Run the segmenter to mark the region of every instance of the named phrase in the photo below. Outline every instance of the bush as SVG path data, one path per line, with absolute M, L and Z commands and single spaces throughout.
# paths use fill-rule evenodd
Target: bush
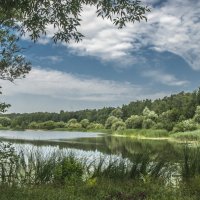
M 0 123 L 3 127 L 7 127 L 11 125 L 11 121 L 10 118 L 4 117 L 0 117 Z
M 143 115 L 146 119 L 150 119 L 154 121 L 157 121 L 158 117 L 158 115 L 153 111 L 149 110 L 148 106 L 147 108 L 146 106 L 143 111 Z
M 45 121 L 47 122 L 39 123 L 39 128 L 44 129 L 51 130 L 55 128 L 55 122 L 53 121 Z
M 114 116 L 109 116 L 111 117 L 108 117 L 106 121 L 105 126 L 106 129 L 110 129 L 114 123 L 120 120 L 122 121 L 122 120 Z
M 66 125 L 66 123 L 62 121 L 58 122 L 56 122 L 55 125 L 56 128 L 64 128 Z
M 69 120 L 65 127 L 71 129 L 81 129 L 82 127 L 83 126 L 79 123 L 78 123 L 77 119 L 73 119 Z
M 93 122 L 89 124 L 87 128 L 90 129 L 102 129 L 105 127 L 101 124 L 99 123 L 95 123 Z
M 155 126 L 156 123 L 151 119 L 145 119 L 144 121 L 143 119 L 142 128 L 147 129 L 149 129 Z
M 113 126 L 111 127 L 112 131 L 119 131 L 127 129 L 126 128 L 126 124 L 122 121 L 117 121 L 111 125 Z
M 198 123 L 200 123 L 200 106 L 197 106 L 194 117 L 194 121 Z
M 57 162 L 55 168 L 53 176 L 54 176 L 54 181 L 57 183 L 62 184 L 71 183 L 82 182 L 83 175 L 84 173 L 84 169 L 83 164 L 76 159 L 75 158 L 72 154 L 71 156 L 64 158 L 63 158 Z
M 110 116 L 113 116 L 118 118 L 122 118 L 123 114 L 123 113 L 121 109 L 122 108 L 117 108 L 113 110 L 110 114 Z
M 87 128 L 89 124 L 90 123 L 88 119 L 84 119 L 82 120 L 81 120 L 80 124 L 81 124 L 83 128 Z
M 185 120 L 181 122 L 177 123 L 173 129 L 174 132 L 179 132 L 192 131 L 197 129 L 197 125 L 195 121 L 191 119 L 187 119 L 189 120 Z
M 126 124 L 126 128 L 131 129 L 138 129 L 142 128 L 143 117 L 141 116 L 136 115 L 132 115 L 132 116 L 128 118 L 125 122 Z
M 33 129 L 38 129 L 39 128 L 39 124 L 36 122 L 31 122 L 28 126 L 28 128 Z
M 83 126 L 79 123 L 67 123 L 66 128 L 73 129 L 81 129 L 82 127 Z

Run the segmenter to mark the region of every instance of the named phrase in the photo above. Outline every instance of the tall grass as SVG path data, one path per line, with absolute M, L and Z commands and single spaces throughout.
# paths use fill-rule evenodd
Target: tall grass
M 79 160 L 72 154 L 66 155 L 54 152 L 45 157 L 37 151 L 26 154 L 23 151 L 18 154 L 15 153 L 15 149 L 9 144 L 0 144 L 0 192 L 4 195 L 0 195 L 0 199 L 24 199 L 26 195 L 26 199 L 66 199 L 66 195 L 70 199 L 92 199 L 96 200 L 103 199 L 113 200 L 144 199 L 163 199 L 178 200 L 176 199 L 194 200 L 198 199 L 200 192 L 199 186 L 200 180 L 200 152 L 200 148 L 190 148 L 186 145 L 183 150 L 183 159 L 178 163 L 178 167 L 174 167 L 174 163 L 171 163 L 163 157 L 158 156 L 151 156 L 148 151 L 138 154 L 134 154 L 130 160 L 121 158 L 114 159 L 108 159 L 102 158 L 98 161 L 88 162 L 88 160 Z M 174 188 L 168 184 L 173 173 L 178 174 L 185 186 L 179 185 Z M 192 185 L 192 189 L 188 188 Z
M 185 140 L 196 141 L 200 140 L 200 131 L 199 129 L 194 131 L 180 132 L 172 134 L 171 133 L 171 137 L 176 138 L 174 139 Z
M 115 133 L 122 135 L 126 135 L 138 137 L 168 137 L 170 133 L 166 130 L 162 129 L 161 130 L 145 129 L 127 129 L 119 131 L 118 131 Z

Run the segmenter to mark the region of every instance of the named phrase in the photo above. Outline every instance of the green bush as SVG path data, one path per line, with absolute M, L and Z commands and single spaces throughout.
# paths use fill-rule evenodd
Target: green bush
M 156 123 L 151 119 L 145 119 L 144 121 L 143 119 L 142 128 L 147 129 L 149 129 L 155 126 Z
M 11 125 L 11 121 L 10 118 L 4 117 L 0 117 L 0 123 L 3 127 L 7 127 Z
M 60 184 L 73 183 L 80 182 L 78 183 L 82 182 L 83 178 L 84 170 L 83 164 L 79 161 L 72 155 L 71 156 L 64 158 L 63 158 L 56 163 L 55 169 L 53 174 L 54 178 L 54 182 Z
M 194 121 L 198 123 L 200 123 L 200 106 L 197 106 L 194 117 Z
M 28 126 L 29 129 L 38 129 L 39 128 L 39 124 L 36 122 L 31 122 Z
M 122 120 L 114 116 L 109 116 L 111 117 L 108 117 L 105 123 L 105 127 L 106 129 L 110 129 L 114 123 L 120 120 L 122 121 Z
M 87 127 L 87 129 L 104 129 L 104 126 L 102 124 L 98 123 L 95 123 L 94 122 L 90 123 Z
M 88 119 L 84 119 L 80 121 L 80 125 L 81 124 L 83 128 L 87 128 L 90 123 Z
M 55 125 L 56 128 L 64 128 L 66 125 L 66 123 L 62 121 L 58 122 L 56 122 Z
M 53 121 L 45 121 L 47 122 L 39 123 L 39 128 L 44 129 L 51 130 L 55 128 L 55 122 Z
M 157 121 L 158 117 L 158 115 L 153 111 L 149 110 L 148 106 L 147 108 L 146 106 L 143 111 L 143 115 L 145 118 L 146 119 L 151 119 L 153 121 Z
M 138 129 L 142 128 L 143 117 L 141 116 L 136 115 L 132 115 L 132 116 L 128 118 L 125 122 L 126 124 L 126 128 L 131 129 Z
M 112 131 L 119 131 L 127 129 L 126 128 L 126 124 L 122 121 L 117 121 L 111 125 L 113 126 L 111 127 Z
M 71 119 L 71 121 L 70 119 L 66 125 L 66 128 L 73 129 L 81 129 L 82 127 L 83 126 L 79 123 L 78 123 L 77 119 Z
M 113 110 L 110 114 L 110 116 L 113 116 L 118 118 L 122 118 L 123 114 L 123 113 L 121 109 L 122 108 L 117 108 Z
M 179 132 L 192 131 L 197 129 L 197 125 L 195 121 L 191 119 L 187 119 L 189 120 L 185 120 L 178 123 L 174 126 L 173 131 L 174 132 Z

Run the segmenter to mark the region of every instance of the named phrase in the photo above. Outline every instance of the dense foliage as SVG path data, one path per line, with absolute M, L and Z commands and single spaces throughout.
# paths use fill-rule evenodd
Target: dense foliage
M 191 93 L 187 93 L 183 92 L 159 99 L 153 101 L 148 99 L 141 101 L 135 101 L 117 108 L 108 107 L 108 108 L 74 111 L 69 112 L 61 110 L 60 113 L 36 112 L 38 113 L 25 113 L 21 114 L 19 113 L 5 114 L 0 117 L 0 124 L 4 127 L 9 127 L 17 129 L 48 129 L 46 130 L 55 129 L 61 129 L 65 128 L 70 130 L 74 129 L 78 130 L 89 129 L 112 129 L 113 131 L 117 131 L 127 129 L 164 129 L 168 131 L 181 132 L 190 131 L 198 129 L 200 121 L 200 89 L 199 89 Z

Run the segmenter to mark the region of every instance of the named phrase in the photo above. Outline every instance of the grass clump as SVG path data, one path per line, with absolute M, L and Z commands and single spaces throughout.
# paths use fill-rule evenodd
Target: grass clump
M 139 137 L 169 137 L 170 133 L 166 130 L 162 129 L 157 130 L 151 129 L 125 129 L 127 130 L 118 131 L 115 133 L 122 135 L 132 136 Z
M 200 129 L 193 131 L 179 132 L 172 134 L 171 133 L 171 137 L 172 137 L 179 140 L 185 140 L 196 141 L 200 140 Z

